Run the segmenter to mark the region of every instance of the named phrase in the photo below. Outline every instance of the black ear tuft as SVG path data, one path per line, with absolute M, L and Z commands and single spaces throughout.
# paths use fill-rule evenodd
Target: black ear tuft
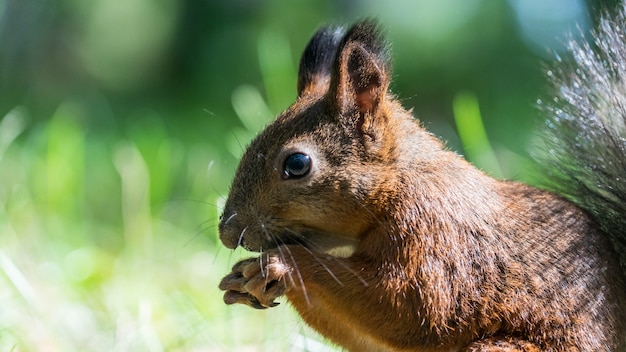
M 361 117 L 375 113 L 386 96 L 391 74 L 391 67 L 388 52 L 388 46 L 376 21 L 371 19 L 367 19 L 356 23 L 348 30 L 339 47 L 333 67 L 329 95 L 334 101 L 339 111 L 344 112 L 355 109 L 361 113 Z
M 297 87 L 298 97 L 313 92 L 324 94 L 328 90 L 331 74 L 333 62 L 335 59 L 338 48 L 344 35 L 344 28 L 333 26 L 325 26 L 318 30 L 309 42 L 301 57 L 299 69 Z
M 343 51 L 350 43 L 358 43 L 370 54 L 374 56 L 374 60 L 382 66 L 381 69 L 388 73 L 390 67 L 389 52 L 389 46 L 377 20 L 371 18 L 367 18 L 352 25 L 349 29 L 340 45 L 340 51 Z

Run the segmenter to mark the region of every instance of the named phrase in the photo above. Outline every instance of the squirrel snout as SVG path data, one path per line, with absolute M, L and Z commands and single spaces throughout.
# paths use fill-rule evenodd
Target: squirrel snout
M 272 231 L 270 226 L 258 216 L 252 216 L 246 212 L 239 213 L 235 212 L 229 212 L 225 211 L 221 218 L 218 228 L 220 239 L 224 246 L 231 249 L 235 249 L 241 247 L 249 251 L 257 252 L 274 247 L 278 245 Z
M 219 235 L 220 239 L 224 246 L 230 249 L 234 249 L 238 247 L 241 243 L 245 229 L 243 231 L 239 231 L 237 226 L 234 226 L 236 221 L 234 220 L 237 216 L 236 212 L 231 213 L 227 214 L 226 211 L 222 216 L 220 222 L 218 226 Z

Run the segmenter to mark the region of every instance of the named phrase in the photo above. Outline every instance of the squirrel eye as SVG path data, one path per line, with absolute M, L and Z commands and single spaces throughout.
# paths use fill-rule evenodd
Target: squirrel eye
M 283 179 L 290 179 L 302 177 L 306 175 L 310 171 L 311 163 L 311 159 L 308 155 L 300 153 L 295 153 L 288 156 L 285 160 L 283 168 Z

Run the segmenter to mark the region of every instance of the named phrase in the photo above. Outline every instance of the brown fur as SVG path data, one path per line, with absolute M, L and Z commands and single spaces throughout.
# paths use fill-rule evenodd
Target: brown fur
M 312 60 L 302 57 L 298 100 L 251 143 L 239 166 L 219 227 L 222 242 L 231 249 L 239 246 L 262 253 L 259 257 L 239 262 L 220 284 L 227 304 L 242 303 L 258 308 L 273 307 L 275 298 L 284 295 L 308 324 L 339 346 L 355 351 L 624 351 L 625 319 L 624 280 L 615 254 L 606 237 L 583 211 L 556 195 L 520 184 L 492 179 L 454 153 L 445 149 L 440 141 L 424 130 L 388 91 L 390 71 L 383 42 L 374 23 L 367 21 L 356 24 L 337 45 L 332 59 Z M 303 177 L 285 179 L 283 170 L 285 159 L 295 152 L 311 156 L 311 170 Z M 351 252 L 337 255 L 337 247 L 351 246 Z

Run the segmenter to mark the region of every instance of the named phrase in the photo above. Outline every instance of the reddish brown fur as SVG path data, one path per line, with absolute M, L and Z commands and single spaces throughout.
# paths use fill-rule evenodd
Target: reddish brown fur
M 260 258 L 243 261 L 221 283 L 226 303 L 244 303 L 260 309 L 273 306 L 275 297 L 284 295 L 308 324 L 338 345 L 352 351 L 611 351 L 624 350 L 624 282 L 615 254 L 607 240 L 585 213 L 558 196 L 517 183 L 494 180 L 475 168 L 425 131 L 388 91 L 390 71 L 378 33 L 372 22 L 362 22 L 353 27 L 339 46 L 332 68 L 305 67 L 306 77 L 301 76 L 299 100 L 254 140 L 241 161 L 220 225 L 220 238 L 229 249 L 238 246 L 262 252 Z M 305 177 L 294 179 L 281 178 L 285 157 L 296 152 L 311 155 L 313 168 Z M 331 255 L 333 249 L 346 245 L 354 247 L 347 257 Z

